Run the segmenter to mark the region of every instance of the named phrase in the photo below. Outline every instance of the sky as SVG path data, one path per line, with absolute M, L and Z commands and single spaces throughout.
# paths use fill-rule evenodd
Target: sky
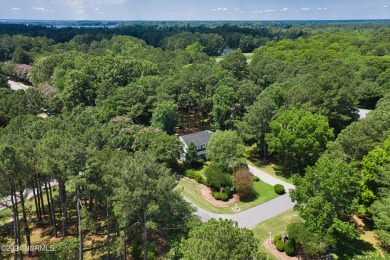
M 343 20 L 366 19 L 390 19 L 390 0 L 196 0 L 79 0 L 0 0 L 0 19 L 48 20 Z

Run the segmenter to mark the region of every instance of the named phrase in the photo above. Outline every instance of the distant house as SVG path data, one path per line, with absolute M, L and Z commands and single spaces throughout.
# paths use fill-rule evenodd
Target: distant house
M 234 51 L 234 49 L 229 48 L 225 48 L 222 52 L 222 56 L 225 56 Z
M 187 152 L 189 146 L 191 142 L 195 144 L 197 148 L 197 153 L 199 157 L 206 157 L 206 148 L 209 141 L 214 132 L 209 130 L 205 130 L 205 131 L 198 132 L 182 136 L 179 137 L 179 139 L 183 144 L 183 152 L 181 156 L 182 159 L 185 160 L 185 156 Z

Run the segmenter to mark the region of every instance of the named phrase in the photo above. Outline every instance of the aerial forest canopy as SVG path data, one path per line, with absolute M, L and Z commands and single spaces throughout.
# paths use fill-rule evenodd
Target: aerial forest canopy
M 16 224 L 13 237 L 15 244 L 30 240 L 31 226 L 50 226 L 52 237 L 77 236 L 81 240 L 99 233 L 107 233 L 105 244 L 106 255 L 154 258 L 163 255 L 192 258 L 191 243 L 199 234 L 208 233 L 208 226 L 242 234 L 250 241 L 250 250 L 256 244 L 251 233 L 226 222 L 202 224 L 193 214 L 193 209 L 182 197 L 177 189 L 175 175 L 183 172 L 180 156 L 182 145 L 176 135 L 214 129 L 220 135 L 240 146 L 235 157 L 243 156 L 244 144 L 260 159 L 272 161 L 293 177 L 296 188 L 291 194 L 303 222 L 298 225 L 303 234 L 313 234 L 312 240 L 296 235 L 296 242 L 307 248 L 315 243 L 313 254 L 321 252 L 328 247 L 341 248 L 359 235 L 352 218 L 356 216 L 372 220 L 375 231 L 384 248 L 389 249 L 390 101 L 390 30 L 388 21 L 366 22 L 196 22 L 137 22 L 121 24 L 114 28 L 59 28 L 33 24 L 0 24 L 0 198 L 11 196 L 13 219 Z M 34 212 L 29 212 L 21 195 L 26 188 L 37 188 Z M 75 251 L 69 252 L 58 242 L 59 251 L 45 255 L 46 259 L 56 259 L 68 254 L 70 260 L 78 249 L 76 241 Z M 30 87 L 26 90 L 10 90 L 8 81 L 22 82 Z M 237 256 L 260 259 L 266 256 L 246 249 Z M 373 110 L 364 119 L 359 119 L 358 111 L 362 108 Z M 43 196 L 47 196 L 48 206 L 43 205 Z M 211 158 L 217 154 L 211 145 Z M 30 219 L 26 214 L 34 215 L 34 224 Z M 217 159 L 225 162 L 225 155 Z M 75 245 L 71 237 L 68 245 Z M 53 180 L 59 184 L 55 190 Z M 81 218 L 81 231 L 77 226 Z

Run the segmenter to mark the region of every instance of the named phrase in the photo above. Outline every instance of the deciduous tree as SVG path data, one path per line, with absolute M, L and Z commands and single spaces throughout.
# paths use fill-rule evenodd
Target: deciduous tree
M 302 173 L 306 166 L 313 165 L 319 157 L 325 150 L 327 142 L 333 138 L 333 131 L 329 127 L 327 119 L 323 116 L 313 114 L 307 111 L 299 110 L 288 110 L 282 113 L 275 119 L 270 124 L 271 131 L 265 138 L 269 146 L 270 151 L 274 153 L 280 164 L 286 168 Z
M 214 163 L 219 164 L 226 168 L 232 166 L 235 161 L 243 156 L 244 148 L 242 141 L 235 131 L 229 131 L 217 131 L 211 138 L 206 149 L 207 155 L 210 160 Z
M 245 228 L 239 228 L 237 222 L 225 219 L 212 219 L 200 226 L 194 228 L 190 231 L 188 239 L 182 241 L 180 248 L 181 252 L 183 255 L 183 259 L 203 259 L 207 260 L 222 259 L 256 259 L 258 256 L 258 243 L 254 237 L 253 232 Z
M 255 193 L 253 189 L 253 177 L 248 168 L 242 168 L 238 170 L 233 174 L 234 185 L 241 200 L 246 201 L 253 199 L 255 195 Z
M 357 237 L 357 231 L 354 225 L 350 221 L 352 214 L 354 214 L 357 208 L 357 180 L 355 170 L 345 161 L 338 159 L 333 161 L 325 155 L 320 158 L 315 166 L 307 168 L 305 176 L 294 176 L 294 182 L 296 189 L 290 191 L 290 195 L 293 200 L 297 202 L 297 207 L 301 218 L 305 221 L 305 225 L 309 231 L 319 235 L 325 243 L 334 247 L 339 242 Z

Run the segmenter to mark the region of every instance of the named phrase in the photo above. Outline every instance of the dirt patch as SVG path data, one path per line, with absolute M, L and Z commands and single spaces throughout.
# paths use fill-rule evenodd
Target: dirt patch
M 212 190 L 208 187 L 204 185 L 201 185 L 201 193 L 204 198 L 214 205 L 220 207 L 227 207 L 235 203 L 241 202 L 240 201 L 239 195 L 235 194 L 233 196 L 230 200 L 225 202 L 226 201 L 216 200 L 212 195 Z
M 282 252 L 280 252 L 277 250 L 275 245 L 269 243 L 269 239 L 267 239 L 263 244 L 264 247 L 270 252 L 279 260 L 298 260 L 298 257 L 291 257 L 286 255 L 286 253 Z
M 359 228 L 364 228 L 365 226 L 364 222 L 357 216 L 355 215 L 352 216 L 354 222 L 356 223 Z

